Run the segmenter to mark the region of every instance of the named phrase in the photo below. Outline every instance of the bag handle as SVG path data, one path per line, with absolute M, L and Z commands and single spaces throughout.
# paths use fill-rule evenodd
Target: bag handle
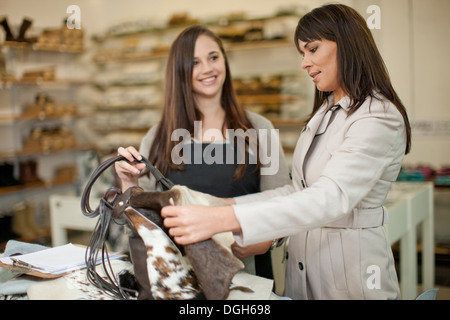
M 93 172 L 83 191 L 81 199 L 81 210 L 84 215 L 91 218 L 99 216 L 98 220 L 88 244 L 85 257 L 87 269 L 87 277 L 90 282 L 107 293 L 120 299 L 128 299 L 134 290 L 122 287 L 116 277 L 112 269 L 106 244 L 106 240 L 112 216 L 114 204 L 116 199 L 123 195 L 120 189 L 113 187 L 109 188 L 101 199 L 98 207 L 94 210 L 91 209 L 89 200 L 91 189 L 98 178 L 102 173 L 117 161 L 128 161 L 124 156 L 118 155 L 100 164 Z M 133 159 L 135 163 L 144 163 L 151 173 L 156 179 L 157 183 L 160 183 L 163 189 L 171 189 L 174 185 L 171 181 L 164 177 L 161 172 L 154 167 L 144 156 L 141 160 Z M 100 254 L 103 266 L 103 270 L 106 274 L 107 280 L 96 272 L 97 263 L 99 259 Z M 113 200 L 107 200 L 112 196 Z
M 100 175 L 113 164 L 118 161 L 128 161 L 124 156 L 120 155 L 107 160 L 100 165 L 92 174 L 83 191 L 81 198 L 81 209 L 83 214 L 88 217 L 95 217 L 99 214 L 98 210 L 92 210 L 90 206 L 89 200 L 90 194 L 92 187 Z M 154 177 L 164 190 L 170 190 L 174 185 L 174 183 L 168 179 L 155 167 L 145 158 L 141 154 L 142 160 L 137 160 L 135 157 L 133 163 L 144 163 L 146 167 Z M 117 194 L 121 193 L 119 189 L 115 188 L 111 188 L 108 191 L 109 194 L 112 190 Z

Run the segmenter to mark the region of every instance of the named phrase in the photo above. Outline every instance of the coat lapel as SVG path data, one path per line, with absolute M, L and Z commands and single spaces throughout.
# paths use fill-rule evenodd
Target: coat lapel
M 296 169 L 293 166 L 293 178 L 297 175 L 300 177 L 299 181 L 292 181 L 301 189 L 306 186 L 304 175 L 303 166 L 306 155 L 309 150 L 314 138 L 318 132 L 322 133 L 325 132 L 332 114 L 332 112 L 326 112 L 329 108 L 330 102 L 333 101 L 329 98 L 327 102 L 323 104 L 316 114 L 313 116 L 306 126 L 299 139 L 297 143 L 293 158 L 298 165 Z M 344 103 L 346 108 L 348 102 L 346 97 L 340 101 L 339 100 L 339 104 Z
M 305 187 L 303 167 L 304 160 L 313 140 L 316 133 L 325 115 L 327 107 L 326 103 L 311 119 L 307 124 L 300 136 L 295 149 L 294 153 L 293 158 L 296 164 L 293 167 L 293 181 L 296 186 L 301 189 Z

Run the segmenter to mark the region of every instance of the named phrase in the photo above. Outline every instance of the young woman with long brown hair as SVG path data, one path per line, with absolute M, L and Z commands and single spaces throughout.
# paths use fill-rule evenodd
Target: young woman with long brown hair
M 260 115 L 244 110 L 238 103 L 227 57 L 221 40 L 208 28 L 196 25 L 189 27 L 182 31 L 172 44 L 168 57 L 165 80 L 165 96 L 163 113 L 161 121 L 150 129 L 142 141 L 138 152 L 134 147 L 119 148 L 118 153 L 124 156 L 130 161 L 143 155 L 169 179 L 174 183 L 219 197 L 233 197 L 262 191 L 290 183 L 288 170 L 278 138 L 270 121 Z M 255 245 L 243 247 L 233 243 L 232 250 L 237 257 L 243 259 L 249 272 L 272 279 L 270 248 L 273 241 L 266 241 Z M 137 185 L 148 191 L 158 189 L 152 176 L 142 172 L 145 165 L 122 161 L 115 164 L 116 172 L 121 181 L 123 191 Z M 250 137 L 230 136 L 230 133 L 241 132 L 245 133 L 251 131 L 258 134 L 253 139 Z M 272 155 L 270 163 L 261 158 L 259 154 Z M 264 174 L 264 170 L 272 166 L 276 169 L 269 174 Z M 260 139 L 259 130 L 264 133 L 264 139 Z M 234 138 L 243 142 L 242 146 Z
M 301 18 L 296 29 L 294 41 L 303 59 L 301 64 L 317 87 L 313 111 L 299 139 L 293 156 L 292 171 L 293 186 L 287 186 L 251 195 L 230 199 L 231 206 L 217 207 L 191 206 L 166 206 L 162 211 L 164 222 L 178 243 L 185 244 L 207 239 L 217 232 L 233 231 L 237 242 L 246 245 L 290 235 L 286 275 L 286 295 L 294 299 L 398 299 L 400 294 L 393 256 L 384 226 L 388 217 L 383 205 L 390 187 L 398 176 L 405 153 L 409 152 L 411 143 L 410 128 L 406 110 L 392 87 L 386 68 L 364 19 L 356 10 L 344 5 L 334 4 L 316 8 Z

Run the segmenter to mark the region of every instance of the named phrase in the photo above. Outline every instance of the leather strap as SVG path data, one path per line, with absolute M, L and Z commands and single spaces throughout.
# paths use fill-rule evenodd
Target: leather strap
M 92 174 L 83 191 L 81 198 L 81 209 L 83 214 L 88 217 L 95 217 L 99 215 L 99 209 L 94 210 L 90 207 L 89 198 L 92 187 L 101 174 L 113 164 L 118 161 L 129 161 L 124 157 L 120 155 L 107 160 L 101 164 L 96 169 Z M 163 175 L 160 171 L 149 162 L 145 157 L 141 156 L 143 158 L 140 161 L 135 159 L 134 162 L 140 163 L 144 163 L 150 172 L 155 178 L 157 182 L 161 184 L 163 190 L 167 190 L 171 189 L 175 184 L 165 177 Z M 116 199 L 115 196 L 112 200 L 108 200 L 105 196 L 102 201 L 107 203 L 108 206 L 113 207 L 113 204 Z M 112 188 L 108 190 L 108 194 L 116 193 L 117 195 L 122 193 L 118 188 Z
M 119 155 L 104 162 L 93 172 L 83 191 L 81 198 L 81 210 L 84 215 L 91 218 L 99 216 L 87 248 L 88 248 L 85 259 L 87 268 L 87 277 L 90 282 L 99 288 L 112 295 L 120 299 L 127 299 L 136 294 L 134 290 L 125 288 L 120 285 L 111 267 L 106 241 L 111 220 L 120 220 L 123 212 L 124 204 L 120 205 L 121 201 L 128 201 L 132 193 L 142 191 L 143 190 L 137 187 L 130 188 L 122 194 L 120 189 L 113 187 L 107 190 L 101 200 L 98 206 L 94 211 L 90 206 L 89 198 L 92 187 L 102 173 L 117 161 L 128 161 L 125 157 Z M 142 157 L 141 161 L 135 160 L 135 162 L 140 162 L 145 163 L 147 167 L 161 185 L 163 189 L 170 189 L 174 184 L 163 176 L 161 172 L 154 167 L 146 158 Z M 135 250 L 140 250 L 136 254 L 146 256 L 145 252 L 141 252 L 142 247 L 146 248 L 141 241 L 135 237 L 131 237 L 130 242 Z M 151 298 L 148 280 L 144 281 L 139 277 L 139 283 L 141 291 L 145 294 L 144 298 Z M 100 256 L 101 256 L 104 271 L 107 279 L 99 274 L 96 269 Z M 138 270 L 147 268 L 140 263 L 137 263 Z M 139 293 L 141 299 L 141 293 Z

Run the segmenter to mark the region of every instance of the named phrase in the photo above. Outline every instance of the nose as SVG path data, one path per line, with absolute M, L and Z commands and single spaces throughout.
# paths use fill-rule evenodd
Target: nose
M 202 66 L 201 68 L 201 72 L 205 74 L 211 73 L 213 70 L 213 68 L 211 62 L 208 60 L 204 61 L 201 65 Z
M 303 57 L 301 64 L 301 68 L 306 70 L 307 68 L 311 66 L 311 62 L 308 55 L 305 54 Z

